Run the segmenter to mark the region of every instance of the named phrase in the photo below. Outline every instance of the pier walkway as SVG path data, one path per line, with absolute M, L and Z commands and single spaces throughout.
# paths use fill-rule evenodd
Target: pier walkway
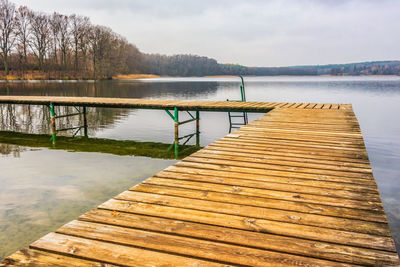
M 225 112 L 229 111 L 246 112 L 266 112 L 274 108 L 328 109 L 344 109 L 350 106 L 346 104 L 341 105 L 337 104 L 298 103 L 266 102 L 251 102 L 231 101 L 183 100 L 170 100 L 148 99 L 116 98 L 84 97 L 68 97 L 46 96 L 0 96 L 0 104 L 19 104 L 48 105 L 51 103 L 55 106 L 77 106 L 96 107 L 119 108 L 157 109 L 164 110 L 177 108 L 178 110 L 191 111 L 220 111 Z
M 253 108 L 273 108 L 267 114 L 234 132 L 198 151 L 84 214 L 31 244 L 29 248 L 16 252 L 5 259 L 2 265 L 83 266 L 245 266 L 347 266 L 358 265 L 399 266 L 399 260 L 371 168 L 358 122 L 350 105 L 329 105 L 329 109 L 323 109 L 324 105 L 309 109 L 291 104 L 258 104 L 247 102 L 234 104 L 248 111 Z M 189 107 L 188 101 L 171 102 L 171 106 Z M 212 109 L 212 103 L 203 105 L 193 104 L 197 108 Z M 221 110 L 228 103 L 221 102 Z

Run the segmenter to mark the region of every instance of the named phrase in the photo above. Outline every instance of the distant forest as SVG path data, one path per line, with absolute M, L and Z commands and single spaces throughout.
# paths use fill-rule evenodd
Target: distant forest
M 68 16 L 55 12 L 51 14 L 33 11 L 25 6 L 18 7 L 7 0 L 0 0 L 0 35 L 1 77 L 11 79 L 107 79 L 119 74 L 151 74 L 173 76 L 245 75 L 400 75 L 400 61 L 389 61 L 371 62 L 337 65 L 278 67 L 250 67 L 233 64 L 221 64 L 211 58 L 193 55 L 173 55 L 147 54 L 140 52 L 136 46 L 130 43 L 123 37 L 107 27 L 99 25 L 93 25 L 88 17 L 74 14 Z

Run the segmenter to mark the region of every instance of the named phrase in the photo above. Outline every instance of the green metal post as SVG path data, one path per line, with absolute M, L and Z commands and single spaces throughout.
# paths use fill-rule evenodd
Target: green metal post
M 51 127 L 52 137 L 51 135 L 52 145 L 55 146 L 56 144 L 56 129 L 55 118 L 56 114 L 55 114 L 53 102 L 52 104 L 51 102 L 49 106 L 51 118 Z
M 241 80 L 241 84 L 242 83 L 240 87 L 241 93 L 242 102 L 246 102 L 245 88 L 244 79 L 242 76 L 239 76 Z M 243 112 L 244 122 L 244 124 L 247 124 L 248 122 L 248 117 L 246 112 Z
M 84 127 L 83 125 L 84 129 L 84 137 L 86 137 L 87 139 L 88 135 L 87 119 L 87 111 L 86 106 L 83 106 L 83 117 Z
M 176 159 L 177 158 L 179 153 L 178 154 L 179 144 L 179 130 L 178 132 L 179 126 L 179 112 L 177 107 L 174 107 L 174 114 L 175 138 L 175 148 L 174 150 L 175 154 Z
M 242 83 L 240 87 L 241 93 L 241 99 L 242 101 L 246 101 L 245 90 L 244 80 L 242 76 L 238 76 L 242 79 L 241 80 Z
M 196 146 L 200 146 L 200 138 L 199 123 L 200 125 L 199 121 L 200 117 L 199 115 L 199 111 L 196 111 Z

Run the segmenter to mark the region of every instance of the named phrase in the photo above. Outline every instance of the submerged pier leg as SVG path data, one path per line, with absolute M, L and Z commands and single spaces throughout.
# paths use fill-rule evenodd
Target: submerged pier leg
M 52 145 L 55 146 L 56 144 L 56 127 L 55 118 L 56 114 L 55 114 L 53 102 L 52 104 L 51 102 L 49 106 L 51 118 L 51 131 L 52 135 L 51 137 Z
M 176 159 L 178 157 L 179 143 L 179 113 L 177 107 L 174 107 L 174 117 L 175 135 L 174 149 Z
M 199 111 L 196 111 L 196 146 L 200 146 L 200 133 L 199 129 L 200 125 L 199 119 L 200 121 Z

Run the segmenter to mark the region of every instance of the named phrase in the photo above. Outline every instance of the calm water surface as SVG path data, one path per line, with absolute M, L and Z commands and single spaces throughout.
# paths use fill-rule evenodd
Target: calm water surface
M 78 152 L 51 149 L 41 146 L 38 141 L 16 145 L 7 139 L 0 139 L 0 170 L 0 258 L 26 246 L 33 241 L 124 190 L 177 161 L 158 154 L 150 157 L 119 154 L 114 151 L 88 152 L 96 149 L 88 145 Z M 245 77 L 247 101 L 314 102 L 351 103 L 360 123 L 375 176 L 389 221 L 392 233 L 399 246 L 400 238 L 400 77 Z M 239 78 L 161 78 L 152 80 L 84 82 L 20 82 L 10 83 L 0 82 L 0 95 L 41 95 L 176 99 L 204 99 L 215 100 L 240 99 Z M 88 129 L 89 137 L 104 138 L 116 140 L 133 140 L 141 142 L 158 142 L 169 144 L 173 142 L 173 122 L 165 112 L 158 110 L 134 110 L 89 108 Z M 0 130 L 36 134 L 50 134 L 48 109 L 44 107 L 34 106 L 0 105 Z M 227 115 L 223 113 L 202 112 L 200 126 L 202 147 L 225 135 L 229 132 Z M 64 118 L 58 123 L 65 128 L 82 124 L 82 118 Z M 181 130 L 182 135 L 193 133 L 193 125 L 185 125 Z M 59 108 L 58 114 L 73 111 Z M 74 132 L 68 131 L 63 135 L 72 136 Z M 249 117 L 254 120 L 258 115 L 253 114 Z M 194 144 L 194 140 L 190 140 L 188 144 Z

